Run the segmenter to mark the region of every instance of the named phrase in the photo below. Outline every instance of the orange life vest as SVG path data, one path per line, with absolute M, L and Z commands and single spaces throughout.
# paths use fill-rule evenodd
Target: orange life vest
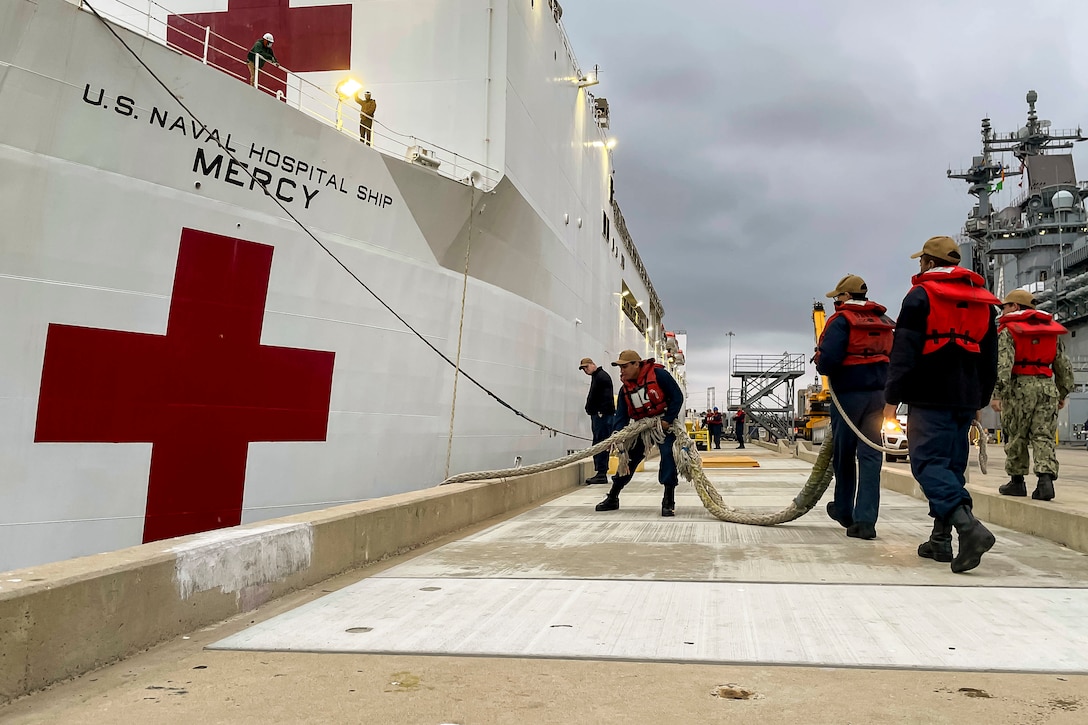
M 1052 365 L 1057 355 L 1058 345 L 1058 337 L 1069 332 L 1065 327 L 1053 320 L 1052 316 L 1044 312 L 1028 309 L 1004 314 L 998 321 L 1000 325 L 999 330 L 1009 330 L 1015 346 L 1012 374 L 1053 377 Z
M 846 319 L 849 326 L 849 334 L 845 358 L 842 364 L 846 366 L 888 362 L 894 335 L 894 325 L 884 317 L 886 308 L 872 301 L 850 300 L 836 306 L 836 312 L 828 319 L 825 328 L 834 320 L 840 316 Z
M 937 267 L 912 278 L 913 287 L 922 287 L 928 295 L 930 310 L 927 320 L 923 354 L 931 354 L 953 342 L 968 352 L 977 353 L 981 350 L 979 344 L 989 329 L 991 306 L 1000 305 L 1000 300 L 984 288 L 984 279 L 976 273 L 963 267 Z
M 635 420 L 657 415 L 664 413 L 667 407 L 664 393 L 659 384 L 656 377 L 656 369 L 664 369 L 663 365 L 657 364 L 652 358 L 643 362 L 635 382 L 622 381 L 627 394 L 625 397 L 630 418 Z

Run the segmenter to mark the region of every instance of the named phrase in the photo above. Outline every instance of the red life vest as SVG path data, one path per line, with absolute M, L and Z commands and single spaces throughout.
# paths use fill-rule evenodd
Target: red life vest
M 707 415 L 707 425 L 723 425 L 723 415 L 719 412 L 712 412 Z
M 1000 325 L 999 330 L 1009 330 L 1015 346 L 1012 374 L 1053 377 L 1052 365 L 1058 352 L 1058 337 L 1069 332 L 1065 327 L 1053 320 L 1052 316 L 1044 312 L 1028 309 L 1004 314 L 998 321 Z
M 1000 305 L 1000 300 L 984 288 L 984 278 L 972 271 L 959 266 L 949 267 L 937 267 L 912 278 L 913 287 L 922 287 L 928 295 L 930 310 L 926 323 L 927 327 L 922 354 L 931 354 L 953 342 L 968 352 L 977 353 L 981 350 L 979 344 L 989 329 L 991 306 Z
M 663 365 L 657 364 L 653 358 L 643 361 L 638 376 L 635 382 L 622 381 L 627 394 L 625 397 L 630 418 L 635 420 L 657 415 L 664 413 L 667 407 L 664 393 L 657 381 L 655 369 L 664 369 Z
M 883 316 L 887 309 L 873 301 L 849 300 L 836 306 L 836 311 L 827 321 L 827 325 L 840 316 L 846 319 L 849 327 L 849 334 L 845 358 L 842 364 L 846 366 L 888 362 L 894 335 L 894 325 Z

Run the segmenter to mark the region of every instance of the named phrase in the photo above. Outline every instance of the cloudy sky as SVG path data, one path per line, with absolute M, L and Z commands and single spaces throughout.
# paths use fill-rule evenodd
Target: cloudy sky
M 1088 71 L 1082 50 L 1088 34 L 1088 2 L 1068 0 L 1010 1 L 918 0 L 908 3 L 867 0 L 567 0 L 563 21 L 583 69 L 599 63 L 601 84 L 592 90 L 609 100 L 615 138 L 616 196 L 666 310 L 666 326 L 688 330 L 688 388 L 692 402 L 704 399 L 706 386 L 716 386 L 719 402 L 727 385 L 727 331 L 734 331 L 732 354 L 810 352 L 813 347 L 810 307 L 846 273 L 861 274 L 868 283 L 871 297 L 896 313 L 918 263 L 908 258 L 930 235 L 957 234 L 973 202 L 964 182 L 945 179 L 946 170 L 966 168 L 980 149 L 980 118 L 989 115 L 997 132 L 1017 130 L 1026 120 L 1028 89 L 1039 92 L 1038 112 L 1057 129 L 1088 126 Z M 1088 142 L 1076 152 L 1079 176 L 1088 179 Z M 998 203 L 1008 203 L 1019 190 L 1013 178 Z

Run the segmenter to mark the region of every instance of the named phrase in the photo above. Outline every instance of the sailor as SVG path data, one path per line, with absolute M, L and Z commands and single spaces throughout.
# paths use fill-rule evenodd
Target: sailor
M 718 407 L 713 407 L 713 409 L 707 413 L 706 418 L 707 427 L 712 438 L 715 449 L 720 449 L 720 445 L 723 427 L 723 417 Z
M 273 51 L 272 46 L 274 40 L 271 33 L 265 33 L 253 46 L 247 56 L 247 64 L 249 71 L 249 84 L 254 86 L 255 70 L 258 66 L 258 62 L 262 67 L 266 62 L 270 62 L 278 67 L 279 64 Z
M 843 414 L 871 441 L 880 444 L 889 355 L 892 345 L 894 324 L 885 314 L 886 308 L 867 299 L 867 284 L 858 275 L 846 275 L 826 296 L 834 300 L 835 312 L 828 320 L 817 346 L 816 365 L 820 373 L 826 375 L 842 409 L 833 404 L 830 411 L 833 441 L 834 497 L 826 506 L 828 515 L 847 529 L 846 536 L 863 539 L 875 539 L 879 504 L 881 459 L 880 452 L 861 442 L 844 419 Z
M 678 482 L 678 474 L 673 453 L 674 433 L 670 431 L 683 407 L 683 393 L 673 377 L 652 358 L 645 360 L 634 350 L 624 350 L 612 364 L 620 369 L 621 387 L 614 424 L 616 431 L 624 427 L 631 421 L 660 414 L 666 437 L 659 446 L 660 454 L 658 481 L 665 488 L 661 506 L 661 517 L 674 517 L 675 501 L 674 493 Z M 640 438 L 629 451 L 629 473 L 623 476 L 613 476 L 612 485 L 604 500 L 596 505 L 596 511 L 611 511 L 619 508 L 619 494 L 632 478 L 638 464 L 645 458 L 646 450 Z
M 1006 471 L 1012 478 L 998 489 L 1000 494 L 1010 496 L 1027 496 L 1025 477 L 1029 469 L 1028 445 L 1032 448 L 1037 485 L 1032 494 L 1032 499 L 1048 501 L 1054 498 L 1054 481 L 1058 476 L 1058 462 L 1055 455 L 1055 440 L 1058 410 L 1063 408 L 1074 383 L 1072 366 L 1059 337 L 1069 332 L 1047 313 L 1036 310 L 1036 301 L 1030 292 L 1020 289 L 1009 292 L 1002 305 L 1003 315 L 999 318 L 997 384 L 991 407 L 1001 414 L 1001 423 L 1005 435 Z
M 912 278 L 913 286 L 904 299 L 896 324 L 885 393 L 885 419 L 894 419 L 899 402 L 909 403 L 907 434 L 912 472 L 928 500 L 934 523 L 930 538 L 918 547 L 918 556 L 951 563 L 952 572 L 965 572 L 978 566 L 982 557 L 995 543 L 994 535 L 972 515 L 972 500 L 964 485 L 969 452 L 968 429 L 978 410 L 989 403 L 996 381 L 997 349 L 994 305 L 1000 302 L 984 288 L 983 277 L 958 265 L 961 257 L 956 241 L 947 236 L 931 237 L 912 258 L 920 258 L 920 273 Z M 958 530 L 958 552 L 952 557 L 951 528 Z
M 746 413 L 743 409 L 738 408 L 737 412 L 733 415 L 734 427 L 736 438 L 739 443 L 738 449 L 745 449 L 744 440 Z
M 607 439 L 612 433 L 612 421 L 615 411 L 615 402 L 612 377 L 604 369 L 596 365 L 591 358 L 586 357 L 581 360 L 579 369 L 591 378 L 590 386 L 584 411 L 591 417 L 591 427 L 594 445 Z M 602 484 L 607 483 L 609 452 L 606 450 L 593 456 L 593 460 L 596 472 L 594 476 L 586 480 L 585 484 Z
M 371 97 L 371 93 L 368 89 L 363 97 L 356 95 L 356 101 L 360 106 L 360 140 L 368 145 L 371 145 L 371 130 L 377 106 L 376 100 Z

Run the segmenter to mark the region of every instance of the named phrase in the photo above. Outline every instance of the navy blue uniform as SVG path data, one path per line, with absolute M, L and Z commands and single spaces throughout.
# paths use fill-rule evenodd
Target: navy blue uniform
M 965 487 L 969 448 L 968 429 L 978 410 L 989 404 L 996 383 L 997 369 L 997 338 L 994 309 L 990 311 L 989 328 L 979 344 L 979 353 L 971 353 L 953 342 L 927 355 L 922 354 L 930 310 L 929 295 L 920 287 L 915 287 L 906 295 L 898 318 L 885 393 L 886 403 L 894 405 L 904 402 L 909 405 L 907 433 L 912 472 L 929 501 L 931 516 L 943 522 L 961 504 L 971 509 L 972 500 Z
M 884 402 L 884 392 L 889 366 L 887 361 L 845 366 L 851 325 L 844 315 L 832 319 L 825 329 L 818 348 L 817 371 L 827 376 L 831 387 L 848 417 L 865 436 L 876 443 L 880 444 Z M 834 449 L 833 464 L 835 479 L 834 497 L 829 511 L 834 511 L 833 518 L 848 526 L 852 523 L 875 524 L 879 514 L 881 453 L 860 442 L 836 406 L 832 404 L 830 414 Z

